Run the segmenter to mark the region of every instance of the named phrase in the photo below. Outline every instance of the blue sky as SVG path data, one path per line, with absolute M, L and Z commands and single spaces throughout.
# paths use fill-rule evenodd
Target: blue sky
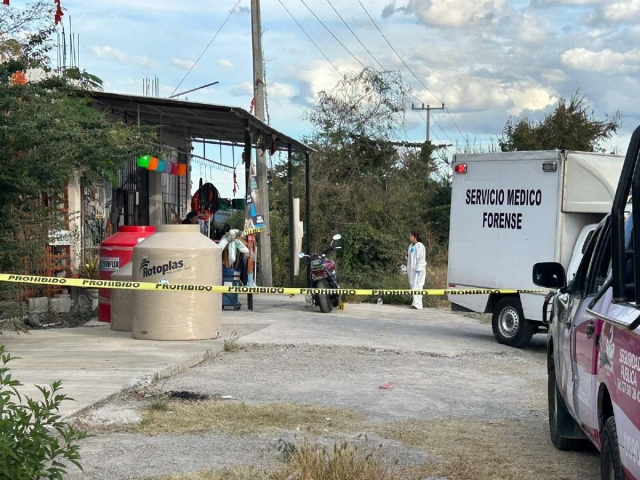
M 640 123 L 640 0 L 361 0 L 401 56 L 426 86 L 445 102 L 462 133 L 481 145 L 498 135 L 509 115 L 525 115 L 538 118 L 562 96 L 568 97 L 580 87 L 598 116 L 621 110 L 624 128 L 608 147 L 624 151 L 632 129 Z M 142 93 L 142 78 L 159 76 L 162 96 L 169 96 L 218 29 L 238 0 L 61 0 L 66 12 L 65 22 L 72 17 L 73 31 L 81 36 L 81 66 L 104 79 L 108 91 Z M 265 56 L 267 63 L 269 113 L 272 125 L 298 138 L 310 131 L 303 114 L 320 90 L 333 88 L 340 77 L 288 16 L 279 0 L 262 0 Z M 179 90 L 184 90 L 219 80 L 218 86 L 190 95 L 188 99 L 250 108 L 251 99 L 251 30 L 248 0 L 241 0 L 236 12 Z M 362 63 L 373 66 L 374 62 L 331 9 L 330 1 L 375 57 L 385 68 L 401 70 L 406 82 L 413 87 L 415 95 L 426 103 L 438 104 L 437 100 L 406 70 L 367 17 L 357 0 L 305 0 L 310 8 Z M 360 65 L 330 36 L 300 0 L 281 0 L 342 73 L 361 69 Z M 465 142 L 448 114 L 434 113 L 433 141 Z M 405 139 L 424 140 L 426 124 L 417 113 L 407 112 Z M 12 5 L 19 6 L 25 1 L 12 0 Z

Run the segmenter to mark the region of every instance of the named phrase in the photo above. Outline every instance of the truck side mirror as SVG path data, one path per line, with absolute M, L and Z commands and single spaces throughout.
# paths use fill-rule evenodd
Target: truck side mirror
M 566 287 L 566 274 L 564 268 L 561 264 L 554 262 L 549 262 L 545 263 L 538 263 L 533 266 L 533 283 L 539 287 L 553 289 L 561 289 Z

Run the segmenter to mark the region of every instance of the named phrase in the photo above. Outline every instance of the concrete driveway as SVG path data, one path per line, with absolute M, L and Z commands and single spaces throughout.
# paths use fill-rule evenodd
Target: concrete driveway
M 229 336 L 237 330 L 241 349 L 212 358 L 161 383 L 163 391 L 186 391 L 211 395 L 227 395 L 250 406 L 281 405 L 314 405 L 363 415 L 362 422 L 339 432 L 330 427 L 312 441 L 329 442 L 341 437 L 364 449 L 373 446 L 384 458 L 421 475 L 407 478 L 485 479 L 504 478 L 531 480 L 542 478 L 586 480 L 598 478 L 598 456 L 593 452 L 559 452 L 549 443 L 546 402 L 545 335 L 537 335 L 529 348 L 518 350 L 496 344 L 489 325 L 476 319 L 441 310 L 416 311 L 401 307 L 370 305 L 346 305 L 346 310 L 324 315 L 316 309 L 305 308 L 302 297 L 256 297 L 256 312 L 225 312 L 225 323 Z M 68 478 L 138 478 L 219 470 L 224 467 L 245 466 L 267 469 L 279 462 L 275 444 L 282 439 L 300 441 L 300 426 L 297 430 L 258 431 L 239 434 L 216 430 L 182 433 L 145 434 L 135 430 L 98 428 L 96 436 L 83 442 L 84 475 L 73 474 Z M 146 400 L 123 398 L 80 417 L 90 429 L 93 422 L 116 421 L 123 416 L 137 422 L 149 406 Z M 379 388 L 389 382 L 392 389 Z

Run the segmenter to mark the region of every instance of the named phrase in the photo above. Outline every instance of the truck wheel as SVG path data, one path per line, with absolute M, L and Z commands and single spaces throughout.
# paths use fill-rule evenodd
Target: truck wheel
M 584 448 L 585 444 L 584 440 L 571 438 L 562 437 L 559 433 L 562 427 L 569 423 L 577 430 L 579 430 L 578 425 L 570 414 L 562 397 L 558 388 L 555 372 L 555 367 L 553 354 L 551 354 L 548 361 L 548 407 L 549 417 L 550 437 L 553 444 L 558 450 L 566 451 L 567 450 L 580 450 Z
M 604 425 L 602 440 L 601 461 L 601 480 L 625 480 L 625 475 L 621 461 L 616 427 L 615 418 L 612 416 L 607 419 Z
M 317 296 L 320 309 L 322 313 L 330 313 L 333 309 L 329 295 L 319 295 Z M 329 288 L 326 280 L 322 279 L 315 284 L 314 288 L 321 289 L 327 289 Z
M 535 327 L 533 323 L 526 320 L 523 313 L 521 304 L 519 299 L 514 297 L 506 297 L 498 302 L 493 312 L 492 325 L 494 336 L 499 343 L 517 348 L 521 348 L 528 345 L 534 333 Z

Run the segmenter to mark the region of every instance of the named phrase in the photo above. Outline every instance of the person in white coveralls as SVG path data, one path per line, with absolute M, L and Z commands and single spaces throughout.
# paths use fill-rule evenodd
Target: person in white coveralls
M 414 231 L 410 233 L 410 239 L 411 243 L 408 250 L 407 272 L 410 288 L 414 290 L 423 290 L 426 279 L 426 251 L 424 246 L 420 241 L 419 234 Z M 414 295 L 411 309 L 423 309 L 423 299 L 422 295 Z

